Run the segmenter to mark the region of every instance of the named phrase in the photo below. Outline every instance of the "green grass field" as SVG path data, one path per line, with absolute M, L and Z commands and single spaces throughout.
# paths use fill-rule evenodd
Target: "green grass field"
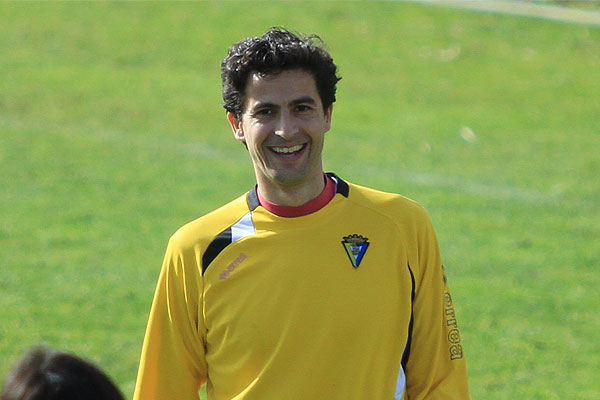
M 471 391 L 473 399 L 600 399 L 599 285 L 600 243 L 600 28 L 540 20 L 392 2 L 228 2 L 37 3 L 0 2 L 0 280 L 0 376 L 4 375 L 26 348 L 42 342 L 92 358 L 116 380 L 128 398 L 132 393 L 148 311 L 167 239 L 177 227 L 247 191 L 255 182 L 245 149 L 233 139 L 221 108 L 219 66 L 229 44 L 278 24 L 324 37 L 343 75 L 325 153 L 326 169 L 354 182 L 408 195 L 427 207 L 437 229 L 467 352 Z

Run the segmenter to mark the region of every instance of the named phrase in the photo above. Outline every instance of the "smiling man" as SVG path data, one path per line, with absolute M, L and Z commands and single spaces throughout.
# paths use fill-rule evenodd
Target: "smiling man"
M 207 384 L 208 400 L 243 399 L 273 400 L 290 399 L 354 400 L 431 399 L 465 399 L 469 398 L 464 356 L 453 305 L 434 230 L 423 207 L 404 197 L 359 186 L 323 171 L 322 154 L 325 134 L 330 130 L 337 81 L 337 68 L 316 37 L 301 37 L 285 30 L 273 28 L 260 37 L 248 38 L 232 46 L 222 64 L 223 102 L 235 138 L 247 147 L 258 184 L 248 192 L 224 206 L 178 229 L 169 242 L 149 318 L 134 397 L 138 400 L 198 400 L 200 385 Z

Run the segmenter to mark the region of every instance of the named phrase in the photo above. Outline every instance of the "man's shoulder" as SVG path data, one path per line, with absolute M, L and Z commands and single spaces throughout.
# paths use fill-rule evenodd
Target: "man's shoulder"
M 355 184 L 349 182 L 349 189 L 350 197 L 354 203 L 360 206 L 369 208 L 380 213 L 396 218 L 399 217 L 408 217 L 420 219 L 427 218 L 427 213 L 423 206 L 416 201 L 398 193 L 389 192 Z
M 216 209 L 181 226 L 171 237 L 170 241 L 178 244 L 183 247 L 195 246 L 200 242 L 209 241 L 232 225 L 250 211 L 247 202 L 247 192 L 245 194 Z

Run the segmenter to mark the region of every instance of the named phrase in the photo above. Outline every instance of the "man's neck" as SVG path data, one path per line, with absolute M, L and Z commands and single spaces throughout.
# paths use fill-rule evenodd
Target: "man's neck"
M 300 206 L 312 200 L 321 194 L 325 186 L 324 172 L 322 172 L 318 177 L 307 184 L 303 185 L 293 185 L 289 186 L 281 185 L 277 186 L 266 182 L 258 182 L 258 189 L 262 197 L 272 203 L 283 206 L 294 207 Z
M 317 212 L 328 204 L 333 198 L 336 192 L 336 183 L 329 177 L 323 174 L 323 178 L 325 182 L 325 187 L 319 195 L 307 202 L 299 206 L 284 206 L 275 204 L 269 201 L 262 196 L 259 188 L 257 187 L 256 192 L 260 205 L 268 211 L 280 217 L 299 217 Z

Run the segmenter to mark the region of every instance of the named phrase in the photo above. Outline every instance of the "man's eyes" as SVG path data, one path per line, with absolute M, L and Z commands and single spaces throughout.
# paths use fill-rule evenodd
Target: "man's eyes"
M 311 110 L 311 107 L 307 105 L 300 105 L 296 106 L 296 111 L 301 112 L 306 112 Z
M 277 112 L 277 110 L 273 108 L 263 108 L 252 111 L 252 115 L 256 117 L 266 117 L 275 115 Z M 303 104 L 294 105 L 293 112 L 298 113 L 305 113 L 310 112 L 313 108 L 311 105 Z
M 273 114 L 274 112 L 274 110 L 273 109 L 265 108 L 263 109 L 259 109 L 253 112 L 255 113 L 252 113 L 256 116 L 268 116 Z

